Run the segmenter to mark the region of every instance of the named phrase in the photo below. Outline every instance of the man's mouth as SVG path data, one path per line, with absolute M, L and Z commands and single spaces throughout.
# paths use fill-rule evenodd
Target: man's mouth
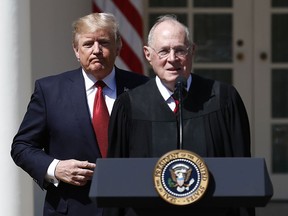
M 95 59 L 91 59 L 90 62 L 93 63 L 101 62 L 100 59 L 93 58 Z
M 171 71 L 177 71 L 177 72 L 181 70 L 181 68 L 169 68 L 166 70 Z

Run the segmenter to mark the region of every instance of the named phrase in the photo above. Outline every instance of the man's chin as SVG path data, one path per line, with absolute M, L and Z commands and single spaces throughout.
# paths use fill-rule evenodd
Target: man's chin
M 95 65 L 93 65 L 89 67 L 90 71 L 95 71 L 93 72 L 101 71 L 105 70 L 105 67 L 103 65 L 99 64 Z
M 169 78 L 170 81 L 175 81 L 180 74 L 181 73 L 176 72 L 174 73 L 172 73 Z

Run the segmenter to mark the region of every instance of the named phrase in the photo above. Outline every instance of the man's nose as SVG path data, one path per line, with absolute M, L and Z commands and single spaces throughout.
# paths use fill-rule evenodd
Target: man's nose
M 95 42 L 93 48 L 93 53 L 101 53 L 102 51 L 102 46 L 97 42 Z
M 175 55 L 175 53 L 174 49 L 171 49 L 168 55 L 168 60 L 171 61 L 176 61 L 174 60 L 178 57 Z

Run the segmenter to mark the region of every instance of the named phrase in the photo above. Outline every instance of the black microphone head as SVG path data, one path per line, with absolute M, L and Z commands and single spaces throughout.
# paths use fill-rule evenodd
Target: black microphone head
M 176 79 L 175 83 L 175 87 L 173 95 L 175 98 L 179 100 L 180 98 L 181 96 L 181 98 L 186 96 L 187 94 L 186 89 L 185 89 L 187 86 L 187 81 L 185 77 L 183 76 L 178 76 Z
M 179 75 L 176 79 L 175 84 L 175 88 L 179 87 L 180 86 L 184 87 L 185 89 L 187 86 L 187 79 L 183 76 Z

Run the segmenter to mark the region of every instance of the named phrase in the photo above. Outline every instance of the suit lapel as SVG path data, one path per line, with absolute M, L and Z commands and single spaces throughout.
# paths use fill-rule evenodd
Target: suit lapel
M 117 93 L 117 97 L 124 92 L 129 90 L 126 86 L 127 80 L 127 76 L 125 80 L 125 77 L 123 76 L 124 72 L 123 74 L 120 69 L 116 67 L 115 68 L 115 75 L 116 83 Z
M 74 115 L 78 123 L 79 127 L 79 131 L 86 140 L 86 142 L 90 144 L 92 147 L 92 149 L 99 151 L 96 147 L 96 139 L 93 128 L 89 111 L 86 94 L 85 87 L 84 79 L 82 75 L 81 69 L 79 69 L 69 77 L 68 85 L 68 91 L 70 91 L 66 94 L 69 95 L 71 103 L 71 107 L 73 108 Z

